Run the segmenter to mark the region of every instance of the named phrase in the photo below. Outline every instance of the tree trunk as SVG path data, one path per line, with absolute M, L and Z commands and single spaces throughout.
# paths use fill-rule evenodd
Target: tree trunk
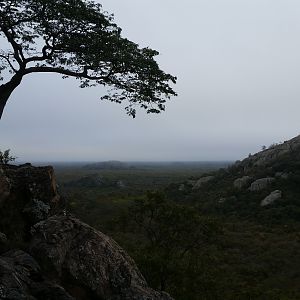
M 8 83 L 1 85 L 0 86 L 0 120 L 1 120 L 3 113 L 5 107 L 8 100 L 12 93 L 21 82 L 23 76 L 16 74 L 15 74 Z

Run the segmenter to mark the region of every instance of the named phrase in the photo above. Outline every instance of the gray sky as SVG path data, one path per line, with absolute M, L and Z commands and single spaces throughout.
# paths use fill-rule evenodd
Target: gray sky
M 29 76 L 14 93 L 7 107 L 0 125 L 1 149 L 10 148 L 22 160 L 32 161 L 83 160 L 236 160 L 260 150 L 261 146 L 288 139 L 299 134 L 300 122 L 300 4 L 299 0 L 162 0 L 101 0 L 104 9 L 115 14 L 115 20 L 123 29 L 123 35 L 143 46 L 149 46 L 161 52 L 158 61 L 164 70 L 178 77 L 177 91 L 179 96 L 168 103 L 166 111 L 159 115 L 147 115 L 141 110 L 135 120 L 128 117 L 120 105 L 98 101 L 104 92 L 103 88 L 80 89 L 76 80 L 63 80 L 58 76 L 46 74 Z

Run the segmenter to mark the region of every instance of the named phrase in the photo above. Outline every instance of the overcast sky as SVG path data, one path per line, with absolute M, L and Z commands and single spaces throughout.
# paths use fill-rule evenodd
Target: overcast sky
M 101 0 L 104 9 L 115 14 L 115 22 L 123 28 L 123 35 L 143 46 L 149 46 L 161 52 L 158 60 L 162 69 L 178 77 L 177 91 L 179 96 L 168 103 L 166 111 L 159 115 L 148 115 L 140 111 L 135 119 L 128 117 L 120 105 L 98 101 L 104 92 L 103 88 L 80 89 L 76 80 L 63 80 L 58 76 L 46 74 L 29 76 L 14 93 L 7 106 L 0 124 L 1 149 L 9 148 L 23 161 L 48 161 L 77 160 L 96 161 L 113 159 L 120 160 L 236 160 L 258 151 L 261 146 L 290 139 L 300 133 L 300 0 L 294 0 L 153 0 Z

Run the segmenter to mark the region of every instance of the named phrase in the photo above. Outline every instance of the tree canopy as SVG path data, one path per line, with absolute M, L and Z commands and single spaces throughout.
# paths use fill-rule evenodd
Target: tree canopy
M 205 253 L 210 246 L 216 244 L 216 240 L 222 233 L 221 227 L 218 221 L 214 218 L 207 217 L 200 215 L 196 209 L 185 205 L 181 205 L 167 199 L 163 193 L 159 192 L 148 192 L 146 197 L 136 200 L 134 204 L 129 207 L 127 215 L 121 215 L 117 226 L 120 226 L 120 231 L 127 231 L 130 235 L 134 234 L 134 256 L 138 264 L 147 280 L 152 286 L 161 290 L 169 290 L 170 286 L 177 282 L 177 286 L 183 287 L 182 282 L 184 276 L 188 276 L 189 272 L 193 273 L 191 281 L 195 280 L 195 273 L 192 269 L 198 259 L 204 258 L 208 259 Z M 188 291 L 184 289 L 186 300 L 191 298 Z M 194 293 L 194 289 L 190 290 Z
M 176 95 L 171 85 L 176 83 L 176 77 L 166 73 L 160 68 L 154 57 L 159 54 L 156 50 L 148 48 L 141 48 L 135 43 L 121 36 L 121 28 L 114 23 L 113 16 L 104 11 L 101 5 L 92 1 L 80 0 L 0 0 L 0 42 L 6 40 L 8 48 L 0 46 L 0 80 L 4 81 L 4 74 L 10 73 L 10 79 L 0 86 L 0 119 L 7 101 L 14 90 L 21 82 L 24 76 L 33 73 L 57 73 L 65 77 L 74 77 L 80 80 L 80 87 L 88 87 L 100 84 L 108 87 L 108 93 L 100 98 L 118 103 L 127 101 L 126 109 L 128 114 L 134 117 L 136 113 L 136 107 L 144 108 L 149 113 L 158 113 L 164 110 L 166 100 Z

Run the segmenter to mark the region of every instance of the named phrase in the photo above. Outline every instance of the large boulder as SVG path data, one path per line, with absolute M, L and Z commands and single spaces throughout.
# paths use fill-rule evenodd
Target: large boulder
M 71 216 L 53 216 L 44 221 L 37 223 L 32 230 L 32 239 L 30 247 L 30 252 L 38 261 L 48 276 L 54 280 L 61 279 L 62 283 L 73 296 L 77 299 L 77 294 L 81 295 L 81 299 L 132 300 L 151 300 L 159 299 L 171 300 L 170 296 L 164 293 L 157 292 L 148 287 L 145 280 L 134 262 L 119 245 L 107 236 L 75 218 Z
M 251 191 L 261 191 L 269 187 L 275 180 L 273 177 L 265 177 L 267 178 L 262 178 L 257 180 L 252 183 L 249 189 Z
M 238 178 L 233 182 L 234 188 L 241 190 L 242 189 L 248 187 L 252 179 L 250 176 L 244 176 L 240 178 Z
M 34 224 L 50 216 L 62 211 L 65 202 L 60 198 L 57 191 L 55 178 L 53 168 L 49 166 L 43 167 L 34 167 L 29 164 L 19 166 L 9 165 L 0 165 L 0 231 L 8 235 L 8 238 L 14 240 L 23 240 L 30 227 Z
M 195 190 L 199 189 L 204 185 L 214 179 L 214 176 L 206 176 L 204 177 L 203 177 L 196 181 L 197 182 L 193 185 L 193 189 Z
M 5 192 L 7 194 L 12 197 L 14 195 L 20 195 L 25 198 L 29 200 L 36 200 L 41 201 L 48 205 L 52 210 L 56 209 L 60 203 L 60 199 L 59 195 L 57 191 L 57 187 L 53 169 L 51 166 L 39 167 L 35 167 L 30 164 L 19 165 L 21 166 L 7 165 L 0 165 L 0 189 L 1 193 Z
M 280 190 L 276 190 L 272 192 L 269 195 L 263 199 L 260 205 L 263 206 L 267 206 L 278 200 L 282 198 L 282 192 Z
M 33 257 L 26 253 L 20 250 L 14 250 L 0 256 L 0 299 L 15 300 L 36 300 L 40 299 L 47 300 L 76 300 L 68 294 L 62 287 L 54 283 L 47 281 L 40 272 L 40 267 Z

